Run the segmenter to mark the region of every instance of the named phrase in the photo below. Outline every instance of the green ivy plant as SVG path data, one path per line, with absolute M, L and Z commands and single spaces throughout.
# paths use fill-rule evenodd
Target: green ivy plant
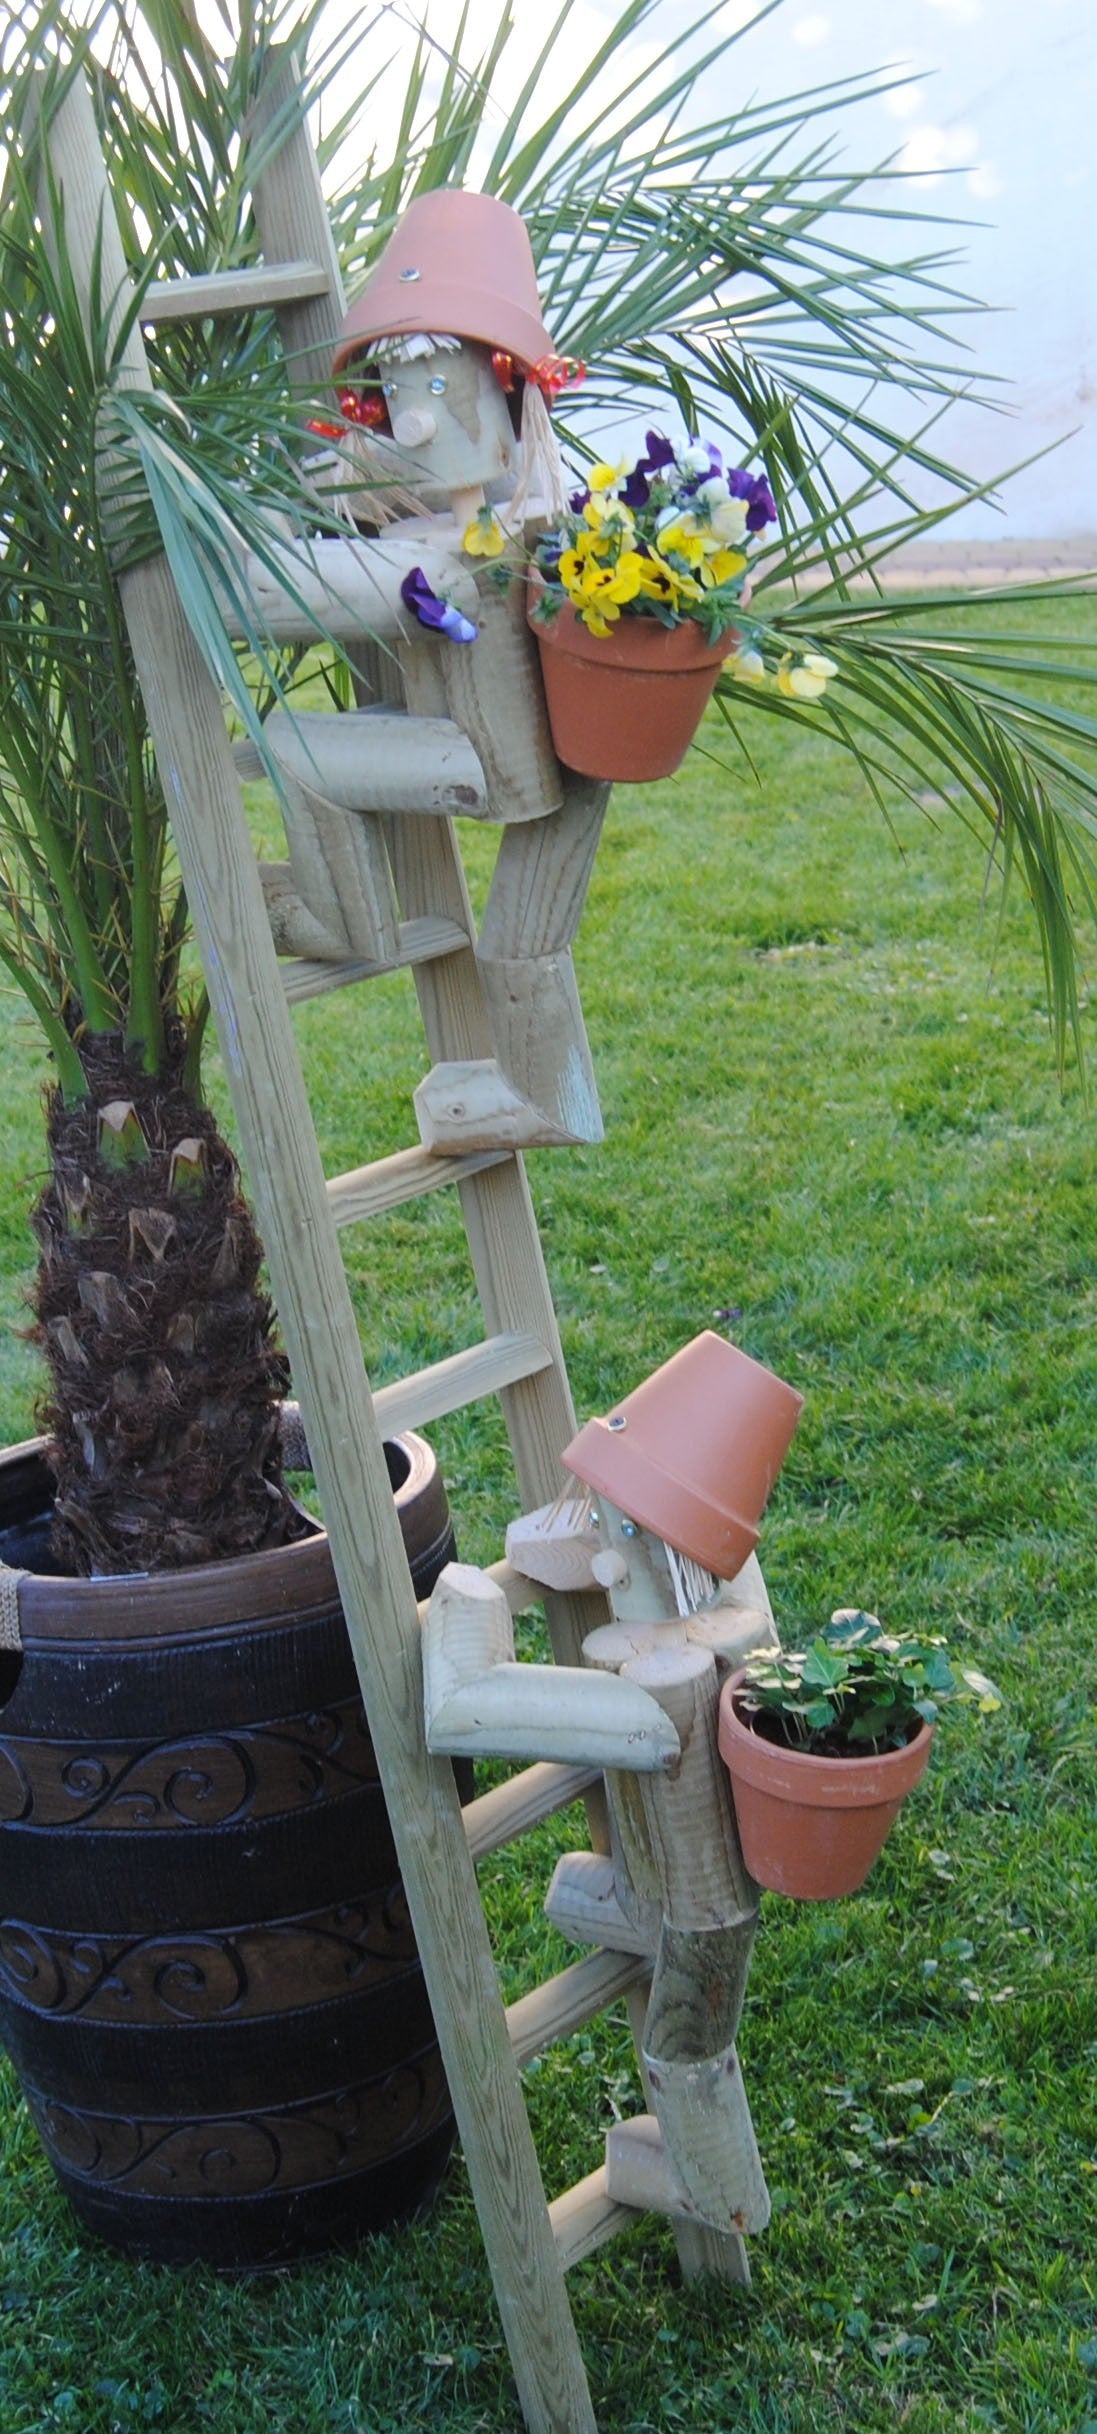
M 896 1636 L 885 1632 L 876 1616 L 859 1611 L 837 1613 L 806 1647 L 792 1651 L 760 1650 L 748 1659 L 738 1705 L 749 1719 L 761 1719 L 764 1736 L 811 1755 L 839 1757 L 875 1754 L 905 1746 L 921 1722 L 934 1723 L 942 1703 L 975 1704 L 982 1715 L 996 1711 L 1003 1702 L 995 1684 L 975 1668 L 953 1666 L 942 1634 Z

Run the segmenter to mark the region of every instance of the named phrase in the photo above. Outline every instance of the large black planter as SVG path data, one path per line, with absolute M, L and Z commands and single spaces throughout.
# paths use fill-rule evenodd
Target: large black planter
M 89 2228 L 136 2256 L 240 2268 L 290 2259 L 390 2225 L 430 2201 L 454 2138 L 450 2103 L 324 1533 L 267 1554 L 161 1576 L 86 1582 L 42 1572 L 51 1485 L 37 1444 L 0 1453 L 0 1558 L 33 1574 L 19 1588 L 23 1660 L 0 1660 L 17 1679 L 0 1713 L 0 2032 L 46 2150 L 77 2213 Z M 410 1434 L 385 1448 L 413 1578 L 422 1597 L 454 1551 L 445 1494 L 431 1448 Z

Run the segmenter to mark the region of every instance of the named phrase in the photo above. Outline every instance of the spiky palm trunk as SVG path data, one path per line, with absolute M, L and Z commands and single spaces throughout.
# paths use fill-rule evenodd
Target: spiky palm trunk
M 53 1390 L 39 1415 L 56 1468 L 55 1553 L 65 1568 L 81 1573 L 148 1572 L 205 1562 L 281 1543 L 295 1532 L 294 1510 L 281 1485 L 278 1404 L 286 1388 L 287 1363 L 273 1341 L 273 1311 L 259 1284 L 261 1245 L 240 1191 L 237 1166 L 212 1117 L 183 1084 L 181 1043 L 172 1069 L 156 1079 L 143 1072 L 118 1038 L 81 1042 L 89 1095 L 74 1104 L 53 1093 L 47 1111 L 51 1174 L 32 1219 L 40 1248 L 35 1308 Z

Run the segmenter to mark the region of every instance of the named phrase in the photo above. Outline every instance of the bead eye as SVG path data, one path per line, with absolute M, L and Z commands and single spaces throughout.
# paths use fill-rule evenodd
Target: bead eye
M 438 375 L 431 378 L 428 385 L 430 393 L 436 395 L 441 395 L 445 393 L 447 386 L 446 377 Z

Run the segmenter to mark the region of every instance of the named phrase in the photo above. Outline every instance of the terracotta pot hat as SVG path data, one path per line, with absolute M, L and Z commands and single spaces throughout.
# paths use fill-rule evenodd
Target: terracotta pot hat
M 509 354 L 520 375 L 553 351 L 553 342 L 543 322 L 530 240 L 521 215 L 497 198 L 456 188 L 441 188 L 414 199 L 345 319 L 332 370 L 337 377 L 371 340 L 438 332 L 478 342 Z
M 684 1347 L 603 1418 L 591 1419 L 563 1451 L 564 1466 L 639 1524 L 719 1577 L 733 1578 L 758 1543 L 758 1522 L 789 1446 L 804 1399 L 777 1376 L 711 1331 L 705 1331 Z

